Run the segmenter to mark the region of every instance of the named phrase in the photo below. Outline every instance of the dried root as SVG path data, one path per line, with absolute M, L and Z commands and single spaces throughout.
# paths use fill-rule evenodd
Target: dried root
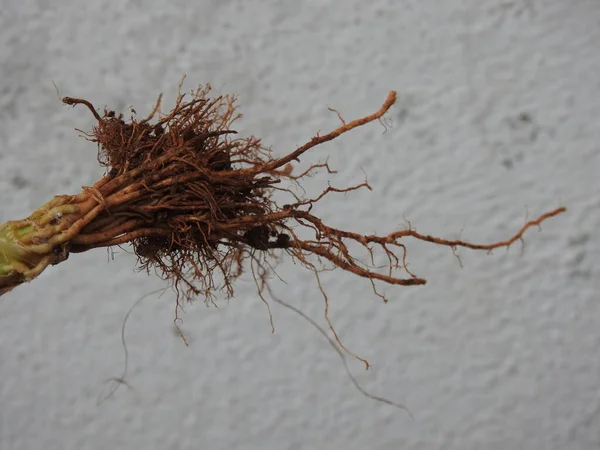
M 365 235 L 329 226 L 311 212 L 313 205 L 332 192 L 345 192 L 370 187 L 367 182 L 345 189 L 327 188 L 315 199 L 303 199 L 281 183 L 300 184 L 303 178 L 320 169 L 330 170 L 327 164 L 315 164 L 299 175 L 292 175 L 292 167 L 304 153 L 355 128 L 380 119 L 396 101 L 396 93 L 391 91 L 379 111 L 348 123 L 341 119 L 342 125 L 330 133 L 317 136 L 284 157 L 274 158 L 256 137 L 238 138 L 232 126 L 237 117 L 234 98 L 229 96 L 208 97 L 210 86 L 193 90 L 190 96 L 179 93 L 174 108 L 167 115 L 160 112 L 160 98 L 151 114 L 142 120 L 124 118 L 107 109 L 101 116 L 87 100 L 66 97 L 63 103 L 88 107 L 98 123 L 86 138 L 98 144 L 100 163 L 109 169 L 106 176 L 77 195 L 56 197 L 25 220 L 10 222 L 0 226 L 0 245 L 6 249 L 0 257 L 0 294 L 34 278 L 49 265 L 59 263 L 70 254 L 97 248 L 131 244 L 143 269 L 154 269 L 173 284 L 180 300 L 203 296 L 210 302 L 217 291 L 228 297 L 234 295 L 233 283 L 240 275 L 248 259 L 256 263 L 262 287 L 270 271 L 269 259 L 286 253 L 317 274 L 318 270 L 311 260 L 313 256 L 370 281 L 405 286 L 425 284 L 425 279 L 413 275 L 407 267 L 403 238 L 411 238 L 449 247 L 488 250 L 508 246 L 520 239 L 527 229 L 566 210 L 559 208 L 525 224 L 517 234 L 505 241 L 484 245 L 423 235 L 412 229 L 397 231 L 387 235 Z M 386 255 L 389 265 L 386 272 L 353 257 L 348 247 L 348 243 L 358 243 L 372 255 L 377 249 Z M 280 206 L 272 199 L 275 191 L 289 193 L 293 202 Z M 312 239 L 300 238 L 301 230 L 311 230 Z
M 80 253 L 94 248 L 118 246 L 128 243 L 133 247 L 141 269 L 154 270 L 173 285 L 177 293 L 176 318 L 181 301 L 201 296 L 212 303 L 217 292 L 232 297 L 234 282 L 249 265 L 261 297 L 266 292 L 277 302 L 298 312 L 323 333 L 342 358 L 349 375 L 359 390 L 370 398 L 403 408 L 400 404 L 366 393 L 348 371 L 342 349 L 368 366 L 368 362 L 349 351 L 341 342 L 328 317 L 328 299 L 319 278 L 322 267 L 315 265 L 313 257 L 370 281 L 375 294 L 386 300 L 376 289 L 376 282 L 405 286 L 423 285 L 427 281 L 409 272 L 403 240 L 410 238 L 449 247 L 454 251 L 459 247 L 488 251 L 513 244 L 530 228 L 566 210 L 560 207 L 528 222 L 512 237 L 504 241 L 483 245 L 420 234 L 412 228 L 383 235 L 366 235 L 331 227 L 311 212 L 314 205 L 333 192 L 344 193 L 363 188 L 372 189 L 367 182 L 344 189 L 328 187 L 314 199 L 304 199 L 285 185 L 302 187 L 303 179 L 321 168 L 333 173 L 327 164 L 315 164 L 296 176 L 292 172 L 293 165 L 304 153 L 355 128 L 380 119 L 396 101 L 396 92 L 391 92 L 377 113 L 347 123 L 335 109 L 342 125 L 330 133 L 317 136 L 284 157 L 276 158 L 254 137 L 238 138 L 232 126 L 238 116 L 231 96 L 208 97 L 209 86 L 192 91 L 190 96 L 179 94 L 173 109 L 167 115 L 161 112 L 159 98 L 151 114 L 141 121 L 132 116 L 129 121 L 107 109 L 101 116 L 87 100 L 65 97 L 64 104 L 86 106 L 98 121 L 86 138 L 99 146 L 98 161 L 109 170 L 103 178 L 77 195 L 58 195 L 26 219 L 0 224 L 0 295 L 38 276 L 47 266 L 62 262 L 72 253 Z M 267 281 L 274 271 L 270 261 L 286 254 L 314 273 L 325 302 L 325 315 L 333 340 L 311 319 L 274 296 Z M 367 250 L 369 263 L 355 258 L 348 247 L 355 243 Z M 384 271 L 373 263 L 377 250 L 387 257 L 388 264 Z M 275 191 L 289 194 L 291 202 L 280 206 L 273 198 Z

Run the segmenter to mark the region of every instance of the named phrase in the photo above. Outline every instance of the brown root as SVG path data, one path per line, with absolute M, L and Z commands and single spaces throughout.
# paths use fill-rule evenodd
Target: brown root
M 159 112 L 159 102 L 150 116 L 138 122 L 134 117 L 127 121 L 110 110 L 100 116 L 89 101 L 69 97 L 63 100 L 68 105 L 82 104 L 92 112 L 99 123 L 86 138 L 99 144 L 99 162 L 110 168 L 108 175 L 94 186 L 85 189 L 83 199 L 87 204 L 84 226 L 76 233 L 69 233 L 71 252 L 81 252 L 93 248 L 131 243 L 143 269 L 156 268 L 163 277 L 172 281 L 180 294 L 189 299 L 200 294 L 210 298 L 215 291 L 224 289 L 228 297 L 233 294 L 232 283 L 241 272 L 245 260 L 254 251 L 272 253 L 281 249 L 305 264 L 310 253 L 323 258 L 339 267 L 363 277 L 404 285 L 424 284 L 425 280 L 412 276 L 401 278 L 379 273 L 351 257 L 344 240 L 353 240 L 368 246 L 371 242 L 355 234 L 326 226 L 310 212 L 312 206 L 330 192 L 346 192 L 363 187 L 371 189 L 367 183 L 346 189 L 327 188 L 317 199 L 302 200 L 289 189 L 274 186 L 286 180 L 296 182 L 320 167 L 332 172 L 327 164 L 315 164 L 298 176 L 292 175 L 292 165 L 303 153 L 352 129 L 381 118 L 395 102 L 396 94 L 391 92 L 383 106 L 374 114 L 348 123 L 328 134 L 319 136 L 282 158 L 274 158 L 257 138 L 235 138 L 231 125 L 239 116 L 235 111 L 234 98 L 227 96 L 208 98 L 209 87 L 194 90 L 189 99 L 180 94 L 172 111 L 164 116 Z M 293 193 L 295 202 L 280 207 L 270 198 L 276 189 Z M 298 226 L 315 231 L 315 240 L 302 240 L 293 229 Z
M 337 111 L 342 126 L 327 134 L 316 136 L 304 145 L 280 158 L 274 158 L 256 137 L 239 138 L 231 127 L 239 116 L 236 112 L 234 98 L 229 96 L 208 97 L 209 87 L 193 90 L 190 96 L 179 93 L 173 110 L 166 114 L 160 112 L 160 98 L 151 114 L 139 122 L 134 116 L 128 120 L 106 109 L 101 117 L 89 101 L 65 97 L 64 102 L 70 105 L 85 105 L 99 122 L 86 137 L 99 145 L 99 162 L 110 169 L 103 179 L 77 196 L 68 197 L 62 201 L 77 208 L 78 216 L 61 224 L 60 236 L 48 240 L 55 245 L 68 245 L 70 253 L 130 243 L 138 257 L 140 269 L 154 269 L 164 278 L 172 282 L 178 294 L 177 301 L 201 295 L 211 302 L 216 291 L 223 291 L 228 298 L 233 295 L 233 283 L 240 275 L 248 259 L 259 265 L 257 284 L 261 298 L 266 278 L 270 272 L 267 260 L 286 253 L 317 274 L 318 270 L 311 260 L 312 256 L 370 281 L 376 294 L 375 282 L 405 286 L 424 285 L 426 280 L 411 273 L 407 267 L 405 246 L 400 242 L 404 238 L 411 238 L 449 247 L 454 251 L 458 247 L 487 251 L 500 247 L 507 247 L 521 238 L 526 230 L 566 210 L 559 208 L 527 223 L 511 239 L 484 245 L 423 235 L 412 229 L 394 232 L 387 235 L 364 235 L 331 227 L 311 213 L 312 207 L 331 192 L 344 193 L 363 188 L 372 189 L 367 182 L 344 189 L 328 187 L 315 199 L 304 199 L 282 183 L 300 186 L 303 178 L 320 169 L 333 173 L 327 164 L 314 164 L 299 175 L 292 175 L 292 167 L 304 153 L 355 128 L 380 119 L 396 101 L 396 92 L 391 92 L 379 110 L 364 118 L 346 122 Z M 385 271 L 353 257 L 348 247 L 349 243 L 361 244 L 374 260 L 374 251 L 381 251 L 390 263 Z M 290 194 L 293 201 L 284 205 L 276 204 L 272 193 L 281 191 Z M 313 239 L 300 238 L 307 231 L 314 235 Z M 326 314 L 327 320 L 337 342 L 341 344 Z M 262 252 L 265 258 L 255 258 L 256 252 Z

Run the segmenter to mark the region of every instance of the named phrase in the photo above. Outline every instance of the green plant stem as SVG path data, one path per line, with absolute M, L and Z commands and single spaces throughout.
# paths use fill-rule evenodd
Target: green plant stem
M 23 283 L 31 281 L 38 276 L 50 265 L 57 264 L 65 260 L 68 255 L 68 242 L 72 234 L 70 228 L 80 218 L 82 209 L 80 204 L 72 204 L 73 200 L 79 200 L 77 196 L 57 196 L 51 201 L 41 207 L 33 213 L 27 219 L 7 222 L 0 225 L 0 295 L 8 292 Z

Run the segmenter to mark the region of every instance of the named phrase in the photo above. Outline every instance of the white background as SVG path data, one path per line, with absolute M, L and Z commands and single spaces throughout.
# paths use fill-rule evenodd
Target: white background
M 329 197 L 318 211 L 329 223 L 358 231 L 386 233 L 406 226 L 405 218 L 421 232 L 482 242 L 504 239 L 537 214 L 564 205 L 569 212 L 526 234 L 523 255 L 519 245 L 489 254 L 460 251 L 463 269 L 448 248 L 410 244 L 410 269 L 429 281 L 425 287 L 384 287 L 391 301 L 382 305 L 364 280 L 336 272 L 322 276 L 331 301 L 331 317 L 347 346 L 373 363 L 367 372 L 353 359 L 350 369 L 368 390 L 408 405 L 415 417 L 360 395 L 348 380 L 338 357 L 313 327 L 291 312 L 273 303 L 276 334 L 271 334 L 266 310 L 249 279 L 241 280 L 234 299 L 206 309 L 201 299 L 187 308 L 182 327 L 192 346 L 185 347 L 173 327 L 173 295 L 149 296 L 132 312 L 126 329 L 129 357 L 128 384 L 98 406 L 108 378 L 120 376 L 123 363 L 120 329 L 127 311 L 139 297 L 165 285 L 157 277 L 134 272 L 135 259 L 121 250 L 110 262 L 104 249 L 76 256 L 0 299 L 0 449 L 600 449 L 600 182 L 600 3 L 596 0 L 473 0 L 153 1 L 2 1 L 0 12 L 0 221 L 23 218 L 55 194 L 76 193 L 102 176 L 94 145 L 78 137 L 75 127 L 87 130 L 94 124 L 89 112 L 60 105 L 53 81 L 62 95 L 79 96 L 126 113 L 132 105 L 140 115 L 149 111 L 159 91 L 172 103 L 181 74 L 187 73 L 186 89 L 210 81 L 216 91 L 237 94 L 243 117 L 238 131 L 259 136 L 280 155 L 339 124 L 329 105 L 350 119 L 375 111 L 392 88 L 399 92 L 399 102 L 389 114 L 390 130 L 374 122 L 304 156 L 303 165 L 328 160 L 339 173 L 329 178 L 336 187 L 364 181 L 365 172 L 374 190 Z M 288 284 L 273 283 L 282 297 L 323 324 L 323 302 L 310 272 L 286 263 L 280 269 Z M 315 177 L 306 184 L 310 193 L 326 186 L 327 177 Z

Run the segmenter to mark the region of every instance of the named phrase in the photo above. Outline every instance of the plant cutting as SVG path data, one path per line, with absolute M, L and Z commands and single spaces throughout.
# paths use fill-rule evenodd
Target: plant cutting
M 251 263 L 262 293 L 272 269 L 271 260 L 285 254 L 318 275 L 317 259 L 369 281 L 377 294 L 376 283 L 406 286 L 424 285 L 427 281 L 408 270 L 405 240 L 415 239 L 446 247 L 488 251 L 508 246 L 521 239 L 528 229 L 566 210 L 560 207 L 528 222 L 509 239 L 487 244 L 478 244 L 421 234 L 411 227 L 380 235 L 369 235 L 332 227 L 312 212 L 312 207 L 329 194 L 371 188 L 367 182 L 346 188 L 327 187 L 316 198 L 305 198 L 296 192 L 308 176 L 319 169 L 334 173 L 326 163 L 313 164 L 299 173 L 294 169 L 305 153 L 354 129 L 381 119 L 396 101 L 396 93 L 392 91 L 378 111 L 348 123 L 337 113 L 342 125 L 329 133 L 315 136 L 302 146 L 281 157 L 276 157 L 255 137 L 238 137 L 233 125 L 239 117 L 234 97 L 226 95 L 210 96 L 210 86 L 199 87 L 188 94 L 181 94 L 181 85 L 174 107 L 167 113 L 161 112 L 161 96 L 150 114 L 139 121 L 134 114 L 127 119 L 111 110 L 100 112 L 85 99 L 64 97 L 64 104 L 87 108 L 98 122 L 85 137 L 98 146 L 98 161 L 108 170 L 101 179 L 74 195 L 57 195 L 25 219 L 0 224 L 0 295 L 34 279 L 51 265 L 59 264 L 70 256 L 97 248 L 131 245 L 142 269 L 154 269 L 176 289 L 178 302 L 200 296 L 211 302 L 218 292 L 229 298 L 234 294 L 234 282 Z M 367 261 L 356 258 L 350 248 L 354 243 L 364 247 L 371 256 Z M 374 266 L 373 257 L 379 250 L 389 262 L 384 269 Z M 289 196 L 289 202 L 281 205 L 274 200 L 275 193 Z

